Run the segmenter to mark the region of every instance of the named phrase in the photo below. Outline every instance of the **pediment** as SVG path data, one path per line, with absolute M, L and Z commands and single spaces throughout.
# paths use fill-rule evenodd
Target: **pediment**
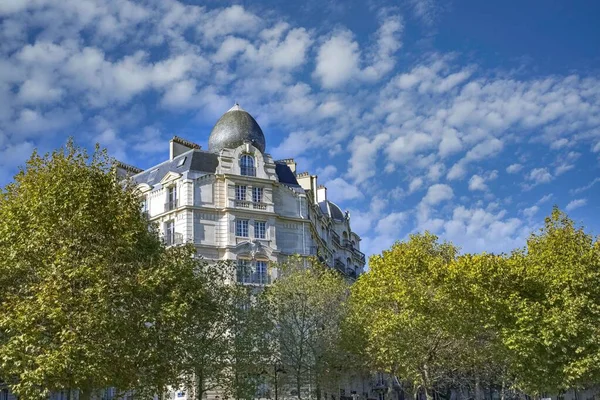
M 182 175 L 178 173 L 171 171 L 170 171 L 161 179 L 160 183 L 164 185 L 165 184 L 177 179 L 181 177 Z
M 145 183 L 142 183 L 136 186 L 136 191 L 143 193 L 150 191 L 152 188 L 149 184 Z
M 271 250 L 268 246 L 266 246 L 259 241 L 247 241 L 240 243 L 236 246 L 235 251 L 238 255 L 245 255 L 253 258 L 257 255 L 261 255 L 265 257 L 269 257 Z

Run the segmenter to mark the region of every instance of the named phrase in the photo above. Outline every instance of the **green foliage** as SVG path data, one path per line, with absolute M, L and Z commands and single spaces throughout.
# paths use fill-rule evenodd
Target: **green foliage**
M 165 249 L 154 230 L 140 212 L 138 194 L 118 182 L 105 152 L 98 150 L 91 157 L 69 142 L 65 148 L 43 156 L 33 155 L 26 166 L 0 194 L 0 285 L 3 289 L 0 293 L 0 375 L 19 396 L 26 398 L 44 397 L 51 391 L 80 388 L 83 399 L 95 389 L 110 386 L 121 388 L 155 391 L 179 378 L 169 363 L 169 354 L 177 352 L 177 339 L 172 333 L 182 328 L 182 318 L 190 307 L 190 299 L 205 304 L 201 282 L 194 273 L 193 248 Z
M 444 394 L 450 389 L 466 388 L 477 393 L 484 386 L 507 395 L 518 393 L 537 395 L 591 385 L 600 380 L 600 244 L 555 208 L 539 232 L 531 235 L 525 249 L 519 249 L 508 255 L 477 254 L 457 256 L 457 251 L 451 244 L 440 244 L 432 234 L 413 235 L 408 242 L 395 244 L 390 250 L 370 259 L 370 272 L 359 279 L 352 289 L 350 313 L 344 326 L 355 327 L 347 342 L 359 344 L 350 348 L 372 368 L 398 375 L 414 388 L 422 388 L 430 396 L 435 391 Z
M 273 362 L 281 364 L 286 373 L 287 380 L 301 397 L 305 385 L 309 384 L 318 391 L 327 386 L 339 376 L 344 358 L 340 347 L 341 337 L 341 325 L 346 313 L 345 303 L 348 293 L 348 285 L 338 273 L 321 265 L 315 260 L 309 260 L 307 266 L 302 258 L 291 258 L 287 263 L 281 266 L 282 276 L 271 286 L 266 294 L 275 323 L 273 336 L 276 340 L 279 351 Z

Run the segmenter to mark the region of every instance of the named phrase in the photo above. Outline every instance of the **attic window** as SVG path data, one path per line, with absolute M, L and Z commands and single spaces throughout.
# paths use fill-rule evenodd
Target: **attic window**
M 150 182 L 154 181 L 155 178 L 158 171 L 158 168 L 151 171 L 148 178 L 148 182 Z
M 185 156 L 183 157 L 179 160 L 179 161 L 177 165 L 177 168 L 179 168 L 183 166 L 185 162 L 187 157 Z

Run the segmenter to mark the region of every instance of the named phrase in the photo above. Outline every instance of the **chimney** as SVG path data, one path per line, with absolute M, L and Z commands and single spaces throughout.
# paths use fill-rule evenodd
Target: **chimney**
M 124 179 L 130 177 L 139 173 L 143 172 L 143 170 L 134 166 L 116 160 L 114 163 L 114 166 L 116 170 L 117 177 L 120 179 Z
M 316 202 L 317 200 L 316 190 L 317 182 L 317 175 L 311 175 L 307 172 L 302 172 L 297 174 L 296 173 L 297 180 L 300 186 L 305 190 L 311 192 L 313 197 L 313 201 Z
M 327 200 L 327 188 L 323 185 L 319 185 L 317 189 L 317 202 L 319 203 Z
M 195 143 L 186 140 L 175 135 L 170 141 L 170 160 L 172 160 L 176 157 L 190 150 L 195 149 L 201 149 L 201 146 Z
M 286 164 L 290 169 L 295 176 L 296 174 L 296 169 L 297 165 L 293 158 L 291 158 L 287 159 L 279 160 L 279 162 L 282 162 Z

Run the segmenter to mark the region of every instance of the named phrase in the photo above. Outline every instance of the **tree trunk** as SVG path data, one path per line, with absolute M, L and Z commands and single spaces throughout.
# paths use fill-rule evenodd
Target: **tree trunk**
M 481 400 L 481 389 L 480 380 L 479 376 L 476 376 L 475 385 L 475 399 L 477 400 Z
M 297 394 L 298 400 L 301 400 L 301 373 L 298 373 L 296 377 L 296 384 Z
M 195 395 L 196 400 L 201 400 L 203 396 L 204 392 L 204 378 L 203 374 L 201 370 L 196 370 L 196 389 L 195 387 L 196 393 L 196 397 Z
M 422 383 L 423 388 L 425 392 L 426 398 L 428 400 L 433 400 L 432 392 L 432 388 L 431 384 L 428 370 L 428 366 L 425 364 L 422 369 L 421 373 Z
M 321 387 L 319 378 L 317 376 L 316 383 L 316 398 L 317 400 L 321 400 Z
M 79 400 L 90 400 L 91 398 L 92 393 L 91 389 L 87 388 L 84 388 L 79 390 Z

